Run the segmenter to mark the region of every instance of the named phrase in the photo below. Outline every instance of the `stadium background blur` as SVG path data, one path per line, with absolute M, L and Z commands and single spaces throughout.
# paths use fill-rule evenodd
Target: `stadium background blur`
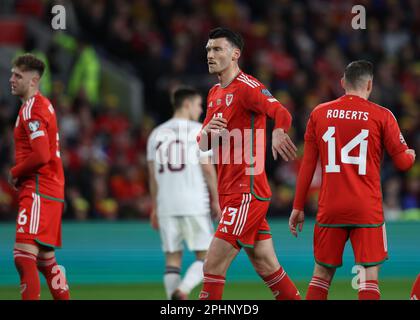
M 290 136 L 302 152 L 303 136 L 309 112 L 318 104 L 344 94 L 339 84 L 345 65 L 353 59 L 367 59 L 375 64 L 374 90 L 370 100 L 387 107 L 395 114 L 408 145 L 420 153 L 420 3 L 416 0 L 339 1 L 246 0 L 211 1 L 210 0 L 87 0 L 42 1 L 42 0 L 2 0 L 0 4 L 0 220 L 3 220 L 0 238 L 11 246 L 1 245 L 0 254 L 10 256 L 13 241 L 13 222 L 17 211 L 16 195 L 7 184 L 7 172 L 13 163 L 13 129 L 20 102 L 11 95 L 9 81 L 11 61 L 19 53 L 31 51 L 49 64 L 40 89 L 51 99 L 59 119 L 61 152 L 66 175 L 66 209 L 64 213 L 64 259 L 75 259 L 77 265 L 88 261 L 74 258 L 81 251 L 75 245 L 85 230 L 93 230 L 85 244 L 98 254 L 92 256 L 103 262 L 98 252 L 109 254 L 112 250 L 122 250 L 120 255 L 108 257 L 122 262 L 134 253 L 140 268 L 123 281 L 115 272 L 114 277 L 99 277 L 96 282 L 89 279 L 89 270 L 101 273 L 101 270 L 80 267 L 82 275 L 73 272 L 73 282 L 82 283 L 160 281 L 163 263 L 157 234 L 146 223 L 151 210 L 145 154 L 147 136 L 155 126 L 172 116 L 168 93 L 181 84 L 194 86 L 206 96 L 208 89 L 218 80 L 208 75 L 204 48 L 209 30 L 216 26 L 225 26 L 240 32 L 246 41 L 240 67 L 263 82 L 294 116 Z M 413 278 L 420 271 L 420 251 L 413 243 L 420 241 L 420 164 L 418 159 L 413 169 L 405 174 L 396 172 L 387 156 L 382 171 L 385 217 L 390 226 L 388 229 L 390 248 L 392 241 L 399 243 L 395 270 L 389 270 L 389 277 Z M 297 268 L 292 277 L 308 281 L 312 269 L 311 232 L 310 223 L 302 240 L 305 241 L 305 254 L 301 253 L 301 260 L 290 259 L 285 255 L 301 248 L 290 238 L 284 220 L 291 211 L 299 160 L 289 163 L 267 157 L 267 172 L 273 193 L 269 216 L 283 237 L 279 258 L 292 266 L 302 262 L 306 268 Z M 367 30 L 355 30 L 351 28 L 351 8 L 355 3 L 364 5 L 367 13 Z M 53 30 L 51 9 L 56 3 L 66 7 L 66 30 Z M 317 194 L 320 182 L 319 169 L 313 181 L 307 215 L 314 218 Z M 0 284 L 12 285 L 17 278 L 10 266 L 11 257 L 4 258 L 8 264 L 1 276 L 3 267 L 0 266 Z M 113 249 L 106 253 L 101 250 L 104 227 L 110 238 L 120 236 Z M 137 232 L 150 239 L 148 258 L 142 262 L 141 238 L 133 241 Z M 408 259 L 409 270 L 397 264 Z M 258 281 L 254 275 L 236 279 Z M 352 261 L 347 249 L 345 261 Z

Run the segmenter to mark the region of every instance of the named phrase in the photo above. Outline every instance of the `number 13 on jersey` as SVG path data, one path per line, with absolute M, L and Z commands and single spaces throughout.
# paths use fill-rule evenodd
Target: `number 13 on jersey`
M 358 165 L 358 175 L 366 175 L 366 164 L 368 144 L 368 140 L 369 130 L 363 128 L 360 133 L 357 135 L 350 141 L 341 149 L 341 164 L 351 164 Z M 327 129 L 322 138 L 328 145 L 328 162 L 325 168 L 325 173 L 336 173 L 340 172 L 340 165 L 336 165 L 336 140 L 334 136 L 336 131 L 336 127 L 332 126 Z M 357 145 L 360 145 L 360 149 L 359 156 L 349 156 L 349 154 Z

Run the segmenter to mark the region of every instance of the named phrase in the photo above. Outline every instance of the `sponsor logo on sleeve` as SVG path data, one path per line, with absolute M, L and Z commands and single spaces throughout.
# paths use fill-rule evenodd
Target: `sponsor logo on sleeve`
M 261 93 L 267 96 L 268 97 L 272 97 L 272 95 L 269 91 L 268 89 L 261 89 Z
M 261 89 L 261 93 L 269 98 L 267 100 L 270 102 L 277 102 L 278 100 L 272 96 L 272 95 L 268 89 Z
M 30 135 L 30 139 L 33 140 L 37 138 L 45 135 L 44 131 L 36 131 L 38 132 L 34 132 Z

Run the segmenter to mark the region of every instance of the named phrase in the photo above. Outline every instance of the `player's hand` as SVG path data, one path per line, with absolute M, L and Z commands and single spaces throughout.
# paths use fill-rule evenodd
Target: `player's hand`
M 272 139 L 272 151 L 274 159 L 277 160 L 277 152 L 285 161 L 294 160 L 297 156 L 296 152 L 297 148 L 291 140 L 289 136 L 285 133 L 283 129 L 279 128 L 273 130 Z
M 18 191 L 17 187 L 18 179 L 13 177 L 10 171 L 8 173 L 8 183 L 12 186 L 15 191 Z
M 219 222 L 221 218 L 221 211 L 219 203 L 217 200 L 211 202 L 211 206 L 212 218 L 215 220 L 213 221 Z
M 159 230 L 159 225 L 157 217 L 156 209 L 152 209 L 152 211 L 150 217 L 150 222 L 153 229 L 158 230 Z
M 224 118 L 214 117 L 216 118 L 212 118 L 208 124 L 203 128 L 203 130 L 205 134 L 220 135 L 221 131 L 227 127 L 227 120 Z
M 296 229 L 298 226 L 299 232 L 302 232 L 304 221 L 304 211 L 293 209 L 289 219 L 289 228 L 292 234 L 296 237 L 297 237 L 297 231 Z
M 409 149 L 404 152 L 406 153 L 412 155 L 415 161 L 416 155 L 415 150 L 413 149 Z

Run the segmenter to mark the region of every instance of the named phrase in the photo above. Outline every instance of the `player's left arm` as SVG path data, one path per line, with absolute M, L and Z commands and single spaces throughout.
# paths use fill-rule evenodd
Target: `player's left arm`
M 152 210 L 150 216 L 150 222 L 152 226 L 155 230 L 159 230 L 159 226 L 157 216 L 157 190 L 158 188 L 154 170 L 154 161 L 148 161 L 149 184 L 150 193 L 152 201 Z
M 297 237 L 297 226 L 301 232 L 302 231 L 304 220 L 304 207 L 306 200 L 308 191 L 311 184 L 318 160 L 319 154 L 319 150 L 316 141 L 313 120 L 312 119 L 312 114 L 308 122 L 305 134 L 304 153 L 297 179 L 294 203 L 293 204 L 293 210 L 289 219 L 289 228 L 292 234 Z
M 147 142 L 147 153 L 146 155 L 148 168 L 149 184 L 149 189 L 151 197 L 152 203 L 152 210 L 150 216 L 150 222 L 152 226 L 157 231 L 159 228 L 157 216 L 157 193 L 158 187 L 155 175 L 155 171 L 154 169 L 157 149 L 156 151 L 155 141 L 156 131 L 155 129 L 150 135 Z
M 414 149 L 409 149 L 401 132 L 396 119 L 389 110 L 386 115 L 386 119 L 384 129 L 384 144 L 387 151 L 390 156 L 391 157 L 396 168 L 402 171 L 409 170 L 414 164 L 416 155 Z
M 266 115 L 275 121 L 274 129 L 272 135 L 272 151 L 274 159 L 277 160 L 277 152 L 285 161 L 294 160 L 297 155 L 296 153 L 297 149 L 287 133 L 291 125 L 292 117 L 288 110 L 275 98 L 271 94 L 265 87 L 257 87 L 255 88 L 248 88 L 247 100 L 244 104 L 246 109 L 258 113 Z
M 25 160 L 10 169 L 10 178 L 17 182 L 22 177 L 34 174 L 43 166 L 49 162 L 51 158 L 50 147 L 50 143 L 47 131 L 48 124 L 48 120 L 47 116 L 43 115 L 35 103 L 34 105 L 32 114 L 30 119 L 24 120 L 22 118 L 24 128 L 30 142 L 31 150 L 30 154 L 25 159 Z

